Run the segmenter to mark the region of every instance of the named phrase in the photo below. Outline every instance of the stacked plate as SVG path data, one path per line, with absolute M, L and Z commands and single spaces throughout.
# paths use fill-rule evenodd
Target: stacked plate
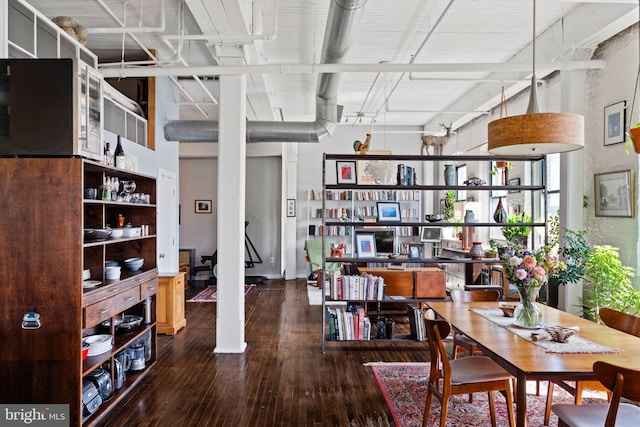
M 90 344 L 88 356 L 92 356 L 102 354 L 112 349 L 113 343 L 113 337 L 108 334 L 102 334 L 98 335 L 91 335 L 84 338 L 82 342 Z

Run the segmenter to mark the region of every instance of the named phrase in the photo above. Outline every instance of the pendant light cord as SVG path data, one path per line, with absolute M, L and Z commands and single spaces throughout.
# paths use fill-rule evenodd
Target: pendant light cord
M 537 88 L 536 67 L 535 63 L 536 57 L 536 51 L 535 47 L 536 43 L 536 0 L 533 0 L 533 18 L 532 41 L 532 54 L 533 52 L 532 71 L 530 92 L 530 96 L 529 103 L 527 109 L 527 114 L 532 114 L 541 112 L 540 110 L 537 98 Z

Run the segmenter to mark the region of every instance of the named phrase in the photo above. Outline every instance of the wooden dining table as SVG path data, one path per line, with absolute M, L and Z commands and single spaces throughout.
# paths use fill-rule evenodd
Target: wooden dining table
M 469 303 L 445 301 L 428 303 L 429 307 L 434 310 L 436 316 L 447 320 L 456 330 L 474 340 L 481 351 L 496 362 L 517 379 L 515 396 L 516 404 L 516 426 L 521 427 L 527 426 L 526 380 L 543 380 L 552 381 L 570 391 L 574 391 L 564 381 L 595 380 L 592 367 L 595 361 L 603 360 L 618 365 L 640 370 L 640 338 L 619 331 L 614 329 L 544 305 L 538 305 L 542 312 L 542 322 L 548 326 L 578 327 L 577 335 L 591 342 L 619 351 L 599 353 L 553 353 L 513 332 L 510 328 L 493 322 L 473 309 L 498 309 L 500 302 L 475 302 Z

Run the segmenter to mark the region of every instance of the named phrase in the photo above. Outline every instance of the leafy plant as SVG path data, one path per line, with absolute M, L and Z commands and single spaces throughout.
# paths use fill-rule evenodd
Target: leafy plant
M 444 217 L 445 221 L 452 221 L 454 214 L 454 205 L 456 201 L 456 192 L 452 190 L 447 190 L 445 193 L 445 210 Z
M 563 256 L 566 265 L 566 269 L 559 272 L 556 276 L 561 282 L 567 284 L 576 283 L 585 276 L 586 270 L 586 265 L 593 251 L 585 239 L 586 231 L 576 231 L 565 229 L 565 234 L 563 237 L 563 243 L 559 249 L 559 254 Z
M 488 172 L 492 175 L 496 175 L 503 172 L 502 171 L 503 169 L 510 170 L 512 169 L 514 165 L 513 162 L 509 161 L 508 160 L 505 167 L 498 167 L 498 165 L 497 164 L 493 166 L 491 170 Z
M 527 226 L 503 226 L 501 229 L 503 235 L 507 241 L 514 244 L 519 243 L 519 240 L 527 238 L 531 231 L 531 227 Z M 516 214 L 510 215 L 507 218 L 507 224 L 522 223 L 529 223 L 533 220 L 530 215 L 523 213 Z
M 631 285 L 631 278 L 634 274 L 634 268 L 623 266 L 619 258 L 619 249 L 608 245 L 595 245 L 585 264 L 584 277 L 587 282 L 581 300 L 583 311 L 583 317 L 600 323 L 598 312 L 601 307 L 605 307 L 635 315 L 640 312 L 640 292 Z

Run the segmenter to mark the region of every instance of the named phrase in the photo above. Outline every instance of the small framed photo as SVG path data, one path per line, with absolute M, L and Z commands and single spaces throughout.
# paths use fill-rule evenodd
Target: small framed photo
M 623 170 L 625 171 L 595 174 L 594 177 L 595 202 L 595 213 L 597 217 L 623 217 L 632 218 L 634 215 L 634 187 L 633 170 Z
M 625 141 L 626 117 L 625 110 L 626 112 L 626 101 L 622 101 L 605 107 L 604 112 L 604 145 L 606 146 L 624 142 Z
M 520 178 L 512 178 L 508 180 L 508 186 L 520 186 Z M 518 189 L 511 189 L 507 191 L 510 193 L 519 193 L 522 191 Z
M 357 184 L 356 161 L 336 161 L 337 177 L 337 184 Z
M 402 221 L 401 217 L 400 202 L 377 202 L 377 218 L 378 222 L 400 222 Z
M 408 252 L 409 254 L 409 259 L 421 259 L 422 257 L 422 245 L 418 244 L 409 244 Z
M 376 258 L 376 250 L 375 233 L 357 233 L 356 236 L 357 258 Z
M 195 200 L 195 213 L 212 213 L 212 200 Z
M 287 203 L 286 207 L 287 213 L 287 217 L 295 217 L 296 215 L 296 203 L 295 199 L 287 199 Z
M 420 241 L 426 243 L 437 243 L 441 242 L 442 231 L 442 227 L 422 227 L 420 235 Z

